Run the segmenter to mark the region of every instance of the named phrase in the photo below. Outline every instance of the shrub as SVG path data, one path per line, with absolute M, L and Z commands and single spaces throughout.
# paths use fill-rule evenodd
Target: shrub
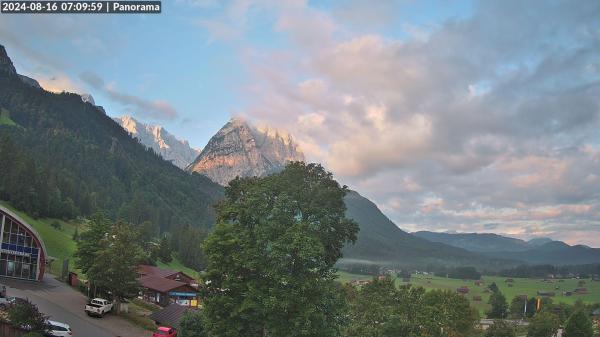
M 505 321 L 501 320 L 496 320 L 493 325 L 492 325 L 486 330 L 485 337 L 516 337 L 516 332 L 515 327 L 511 324 Z
M 530 337 L 551 337 L 555 336 L 559 328 L 559 318 L 555 315 L 551 313 L 547 312 L 542 312 L 535 315 L 531 321 L 529 326 L 527 336 Z
M 38 307 L 27 300 L 25 301 L 18 301 L 17 303 L 10 305 L 7 311 L 9 321 L 16 326 L 26 326 L 30 327 L 32 332 L 42 332 L 46 331 L 48 327 L 47 324 L 48 316 L 47 316 L 38 311 Z
M 53 227 L 53 228 L 58 230 L 62 230 L 62 226 L 59 221 L 54 221 L 51 223 L 51 227 Z
M 183 316 L 180 323 L 180 328 L 178 336 L 183 337 L 203 337 L 207 335 L 204 329 L 202 313 L 198 310 L 188 310 Z
M 578 310 L 570 316 L 566 323 L 565 328 L 565 335 L 569 337 L 589 337 L 594 335 L 592 322 L 586 313 L 582 310 Z

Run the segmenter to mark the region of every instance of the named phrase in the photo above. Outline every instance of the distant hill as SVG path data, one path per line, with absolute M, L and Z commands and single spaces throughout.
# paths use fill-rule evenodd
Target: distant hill
M 585 264 L 600 263 L 600 249 L 579 245 L 572 246 L 560 241 L 554 241 L 548 238 L 538 238 L 527 241 L 506 237 L 500 235 L 487 233 L 441 233 L 422 231 L 420 232 L 412 233 L 417 236 L 433 242 L 438 242 L 465 249 L 474 252 L 482 253 L 490 257 L 518 260 L 531 264 L 574 265 Z
M 554 241 L 554 240 L 544 237 L 540 237 L 542 238 L 534 238 L 527 241 L 527 244 L 532 247 L 540 246 Z
M 186 173 L 141 144 L 89 100 L 74 93 L 51 93 L 23 79 L 16 71 L 4 48 L 0 45 L 0 110 L 6 121 L 0 124 L 0 199 L 8 201 L 17 208 L 33 216 L 50 217 L 67 219 L 79 216 L 87 216 L 97 211 L 104 211 L 114 218 L 122 218 L 134 223 L 150 221 L 168 231 L 190 224 L 210 229 L 214 222 L 213 204 L 223 196 L 223 188 L 202 175 Z
M 508 261 L 504 259 L 491 258 L 443 243 L 432 242 L 408 233 L 400 229 L 387 217 L 383 214 L 375 204 L 355 191 L 351 191 L 345 198 L 347 209 L 347 216 L 358 222 L 360 229 L 358 240 L 355 245 L 345 247 L 343 263 L 355 261 L 377 262 L 395 265 L 425 266 L 431 264 L 450 266 L 463 265 L 470 265 L 489 270 L 499 268 L 516 263 L 515 261 Z
M 531 264 L 573 265 L 592 264 L 600 263 L 600 249 L 587 247 L 582 245 L 576 245 L 572 246 L 560 241 L 553 241 L 530 249 L 525 251 L 517 252 L 498 252 L 485 255 L 496 257 L 502 257 L 524 261 Z
M 524 251 L 532 248 L 528 243 L 523 240 L 506 237 L 491 233 L 448 233 L 423 231 L 411 233 L 421 238 L 434 242 L 442 243 L 461 248 L 475 252 L 484 252 L 488 253 L 492 252 L 513 251 Z

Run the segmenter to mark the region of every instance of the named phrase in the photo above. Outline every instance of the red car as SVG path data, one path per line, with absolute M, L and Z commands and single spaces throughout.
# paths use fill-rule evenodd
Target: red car
M 177 335 L 177 333 L 175 329 L 170 327 L 158 327 L 157 331 L 153 333 L 152 337 L 176 337 Z

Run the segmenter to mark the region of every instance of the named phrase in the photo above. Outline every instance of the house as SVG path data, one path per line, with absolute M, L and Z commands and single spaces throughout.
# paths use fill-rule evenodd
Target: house
M 146 265 L 141 265 L 138 269 L 138 280 L 141 286 L 140 298 L 149 302 L 163 306 L 167 306 L 173 303 L 176 303 L 182 306 L 186 306 L 195 307 L 199 306 L 199 300 L 197 284 L 195 280 L 191 277 L 182 272 L 179 272 Z
M 587 288 L 583 287 L 579 287 L 581 288 L 576 288 L 574 291 L 575 294 L 579 294 L 580 295 L 584 294 L 588 294 L 588 292 Z
M 140 265 L 138 268 L 138 277 L 149 276 L 155 276 L 182 282 L 187 283 L 193 286 L 197 287 L 198 285 L 195 279 L 188 275 L 180 271 L 176 271 L 167 269 L 160 268 L 155 266 L 147 265 Z
M 361 286 L 369 284 L 372 281 L 368 280 L 357 280 L 355 279 L 350 282 L 351 285 L 356 286 Z
M 555 292 L 546 291 L 542 291 L 538 290 L 537 293 L 538 296 L 545 297 L 553 297 L 555 296 Z
M 461 287 L 460 287 L 456 289 L 457 293 L 462 294 L 468 294 L 469 292 L 469 288 L 467 286 L 463 286 Z
M 164 308 L 149 315 L 149 318 L 153 320 L 157 325 L 162 326 L 168 326 L 173 327 L 178 330 L 180 329 L 180 322 L 184 314 L 189 310 L 194 310 L 189 307 L 179 305 L 174 303 L 169 305 Z
M 513 283 L 514 281 L 514 279 L 513 278 L 509 278 L 504 281 L 507 283 Z
M 482 301 L 482 297 L 479 295 L 474 295 L 472 299 L 473 301 L 480 302 Z

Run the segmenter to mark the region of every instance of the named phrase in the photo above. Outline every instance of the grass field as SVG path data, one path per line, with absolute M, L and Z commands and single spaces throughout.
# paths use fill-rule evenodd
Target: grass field
M 444 278 L 440 277 L 419 275 L 413 275 L 409 283 L 415 286 L 420 286 L 428 290 L 435 289 L 446 289 L 454 291 L 458 288 L 466 285 L 470 290 L 466 297 L 471 301 L 472 305 L 482 313 L 489 309 L 487 302 L 490 294 L 484 292 L 490 283 L 495 282 L 506 297 L 509 303 L 516 295 L 526 295 L 529 297 L 533 297 L 537 296 L 537 290 L 542 291 L 555 292 L 556 296 L 552 298 L 555 303 L 561 303 L 572 304 L 579 299 L 588 303 L 600 303 L 600 282 L 594 282 L 589 279 L 583 280 L 587 283 L 583 286 L 588 289 L 589 294 L 566 296 L 562 295 L 562 291 L 572 291 L 578 287 L 579 280 L 573 279 L 555 280 L 551 283 L 538 279 L 534 279 L 514 278 L 513 286 L 509 287 L 505 277 L 482 276 L 483 285 L 479 286 L 475 285 L 475 281 Z M 371 279 L 371 276 L 359 275 L 351 274 L 343 272 L 339 272 L 339 281 L 344 283 L 353 280 L 360 280 Z M 482 301 L 473 301 L 473 296 L 481 296 Z M 405 284 L 401 279 L 395 279 L 398 285 Z

